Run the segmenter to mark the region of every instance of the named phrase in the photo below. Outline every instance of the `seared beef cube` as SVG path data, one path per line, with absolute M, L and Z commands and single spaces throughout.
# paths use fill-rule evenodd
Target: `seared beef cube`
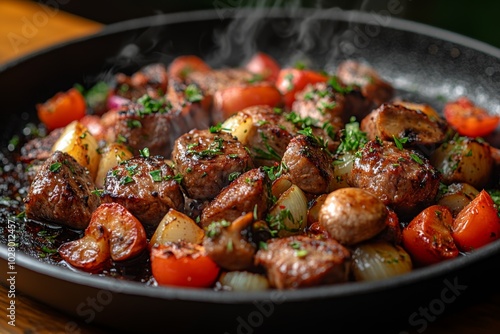
M 155 100 L 146 95 L 137 101 L 138 103 L 130 104 L 123 109 L 117 112 L 115 121 L 113 127 L 114 140 L 118 142 L 122 142 L 130 148 L 134 154 L 138 154 L 141 149 L 148 148 L 151 155 L 161 155 L 169 158 L 174 140 L 182 134 L 188 131 L 185 120 L 183 119 L 181 110 L 173 107 L 171 103 L 162 99 Z
M 434 201 L 438 192 L 441 175 L 422 154 L 412 149 L 398 148 L 393 142 L 375 140 L 367 142 L 354 159 L 352 170 L 347 179 L 347 183 L 351 186 L 364 189 L 372 193 L 399 214 L 408 215 L 416 212 Z
M 286 167 L 290 181 L 295 184 L 304 191 L 313 194 L 318 194 L 329 193 L 334 189 L 335 181 L 333 161 L 332 154 L 322 144 L 317 137 L 301 135 L 298 135 L 291 140 L 284 154 L 282 161 Z
M 142 224 L 156 226 L 167 212 L 171 208 L 182 212 L 184 207 L 184 198 L 178 182 L 179 176 L 175 174 L 174 170 L 168 165 L 167 160 L 160 156 L 144 157 L 138 156 L 125 161 L 114 167 L 107 173 L 105 181 L 103 194 L 101 196 L 103 202 L 116 202 L 127 208 Z
M 394 88 L 389 83 L 382 79 L 378 72 L 370 66 L 366 64 L 352 60 L 347 60 L 338 65 L 336 74 L 342 83 L 349 86 L 349 85 L 358 86 L 361 90 L 362 95 L 373 104 L 375 108 L 393 98 L 394 92 Z
M 378 138 L 382 140 L 392 141 L 395 137 L 401 141 L 405 141 L 404 145 L 436 145 L 442 142 L 445 138 L 447 130 L 446 123 L 441 118 L 430 117 L 421 111 L 413 109 L 409 109 L 401 105 L 385 103 L 373 111 L 361 121 L 361 130 L 367 133 L 367 137 L 372 140 Z
M 175 79 L 169 79 L 169 85 L 166 98 L 172 105 L 176 109 L 180 109 L 181 113 L 180 117 L 185 123 L 186 132 L 193 129 L 202 129 L 207 128 L 211 125 L 210 112 L 210 98 L 204 95 L 201 89 L 195 84 L 187 84 Z
M 343 94 L 327 83 L 322 82 L 312 85 L 308 85 L 305 89 L 298 93 L 291 109 L 302 118 L 309 118 L 315 122 L 314 126 L 317 127 L 322 128 L 327 124 L 333 127 L 333 131 L 336 132 L 344 127 L 344 122 L 342 118 L 345 113 L 346 105 L 345 98 Z
M 253 167 L 251 158 L 244 146 L 231 135 L 225 132 L 212 132 L 208 129 L 199 130 L 194 129 L 176 139 L 172 155 L 176 170 L 183 176 L 182 181 L 182 186 L 187 196 L 194 199 L 204 200 L 205 199 L 212 199 L 226 186 L 232 181 L 234 176 L 242 173 Z
M 254 168 L 242 174 L 226 187 L 203 209 L 200 221 L 201 226 L 207 227 L 211 222 L 225 220 L 231 222 L 243 215 L 249 212 L 255 212 L 257 219 L 263 219 L 265 211 L 268 209 L 269 193 L 270 184 L 265 172 L 260 168 Z
M 176 122 L 179 118 L 179 112 L 158 113 L 143 115 L 138 115 L 133 109 L 126 112 L 122 112 L 118 113 L 118 120 L 114 125 L 115 141 L 125 143 L 133 153 L 137 155 L 143 148 L 148 148 L 152 155 L 160 155 L 168 157 L 171 151 L 172 144 L 172 140 L 182 133 Z
M 106 119 L 102 124 L 112 126 L 111 139 L 115 141 L 122 141 L 136 153 L 147 147 L 152 155 L 161 155 L 169 158 L 176 138 L 192 129 L 208 128 L 210 121 L 209 112 L 199 89 L 194 86 L 187 86 L 180 82 L 171 81 L 166 97 L 158 99 L 145 95 L 139 98 L 136 103 L 132 103 L 121 108 L 118 112 L 106 114 Z
M 32 139 L 25 144 L 21 148 L 21 161 L 29 163 L 35 160 L 45 160 L 52 155 L 52 148 L 57 140 L 58 140 L 64 129 L 64 127 L 52 130 L 47 136 L 43 137 L 39 137 Z
M 218 264 L 222 268 L 228 270 L 250 270 L 254 268 L 254 255 L 257 250 L 255 245 L 249 238 L 252 225 L 254 221 L 252 211 L 238 218 L 232 222 L 224 220 L 212 222 L 207 228 L 207 232 L 203 244 L 208 256 Z
M 266 248 L 260 248 L 255 255 L 255 263 L 264 267 L 266 271 L 270 284 L 277 289 L 295 289 L 314 286 L 348 282 L 351 253 L 343 246 L 332 238 L 313 238 L 303 235 L 272 239 L 268 242 Z
M 31 219 L 52 222 L 78 229 L 85 229 L 89 223 L 93 212 L 100 204 L 100 200 L 99 196 L 93 193 L 95 186 L 90 176 L 89 171 L 78 163 L 73 157 L 66 153 L 60 151 L 56 151 L 42 164 L 30 186 L 28 194 L 25 199 L 25 210 L 27 217 Z
M 122 96 L 131 100 L 135 100 L 146 94 L 154 98 L 160 98 L 166 93 L 168 84 L 168 77 L 165 65 L 160 63 L 154 63 L 144 67 L 130 76 L 120 73 L 115 76 L 116 85 L 115 94 Z

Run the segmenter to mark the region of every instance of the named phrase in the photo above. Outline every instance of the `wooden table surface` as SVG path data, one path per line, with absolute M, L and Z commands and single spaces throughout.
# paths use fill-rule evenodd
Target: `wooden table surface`
M 103 28 L 101 24 L 32 2 L 9 0 L 0 0 L 0 66 L 4 63 L 44 47 L 60 42 L 94 33 Z M 9 304 L 8 292 L 3 281 L 0 285 L 0 307 L 2 315 L 0 322 L 0 333 L 51 334 L 68 333 L 67 324 L 77 322 L 81 334 L 94 333 L 106 333 L 105 330 L 81 322 L 19 293 L 16 294 L 16 326 L 12 327 L 7 323 L 6 310 Z M 500 288 L 495 285 L 490 293 L 486 293 L 470 303 L 458 308 L 451 313 L 443 315 L 430 322 L 424 333 L 451 333 L 455 334 L 468 333 L 495 334 L 500 333 Z

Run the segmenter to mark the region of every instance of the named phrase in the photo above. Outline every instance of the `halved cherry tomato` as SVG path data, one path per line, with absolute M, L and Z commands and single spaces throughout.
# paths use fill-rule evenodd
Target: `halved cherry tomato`
M 500 116 L 496 115 L 491 115 L 484 109 L 474 104 L 471 100 L 466 97 L 461 97 L 455 101 L 446 103 L 443 112 L 446 120 L 460 135 L 471 137 L 483 137 L 492 133 L 497 127 L 500 122 Z
M 433 205 L 423 210 L 403 229 L 402 234 L 403 247 L 411 256 L 416 265 L 428 265 L 440 262 L 449 259 L 457 257 L 459 252 L 451 235 L 451 226 L 453 222 L 453 218 L 451 212 L 447 207 L 439 205 Z
M 36 105 L 37 113 L 39 119 L 46 127 L 48 131 L 63 127 L 75 120 L 79 120 L 86 115 L 86 101 L 82 94 L 75 88 L 72 88 L 65 92 L 59 92 L 55 95 L 45 102 Z
M 88 271 L 95 271 L 101 268 L 104 263 L 110 259 L 117 261 L 129 259 L 139 254 L 148 247 L 147 238 L 145 230 L 141 223 L 120 203 L 102 203 L 93 213 L 89 224 L 85 230 L 85 234 L 82 238 L 64 243 L 59 247 L 58 252 L 64 260 L 73 266 Z
M 498 210 L 493 201 L 490 195 L 486 190 L 482 190 L 476 197 L 457 214 L 452 226 L 452 236 L 459 249 L 466 252 L 482 247 L 500 238 L 500 218 L 498 215 Z
M 222 121 L 237 112 L 247 107 L 259 105 L 266 105 L 271 107 L 282 106 L 282 95 L 273 84 L 265 83 L 256 84 L 247 86 L 236 86 L 227 88 L 216 92 L 213 99 L 214 111 L 219 114 L 214 116 L 215 121 Z
M 91 233 L 95 226 L 104 226 L 109 232 L 110 236 L 109 240 L 110 244 L 110 250 L 111 258 L 116 261 L 122 261 L 133 257 L 141 253 L 148 245 L 145 229 L 138 219 L 129 212 L 125 207 L 118 203 L 113 202 L 111 203 L 103 203 L 93 212 L 90 223 L 86 230 L 86 234 Z
M 220 267 L 207 255 L 203 246 L 182 241 L 177 242 L 167 242 L 163 244 L 157 244 L 151 248 L 151 254 L 150 254 L 152 274 L 156 281 L 160 285 L 178 286 L 189 287 L 210 287 L 216 280 L 220 271 Z
M 189 73 L 194 72 L 207 72 L 211 70 L 211 67 L 203 60 L 199 57 L 194 55 L 187 55 L 183 56 L 179 56 L 172 61 L 168 67 L 168 76 L 184 80 Z
M 109 232 L 104 226 L 96 224 L 93 229 L 85 234 L 82 238 L 64 243 L 58 248 L 59 255 L 69 264 L 74 267 L 90 272 L 95 272 L 102 268 L 105 263 L 110 260 Z
M 281 68 L 277 61 L 267 54 L 262 52 L 257 52 L 249 61 L 245 66 L 247 70 L 259 76 L 264 80 L 274 83 L 276 80 L 281 69 Z
M 325 82 L 329 79 L 327 76 L 315 71 L 305 69 L 285 68 L 280 71 L 277 78 L 276 83 L 277 87 L 284 97 L 285 106 L 290 108 L 295 100 L 295 94 L 299 92 L 305 88 L 308 84 L 312 84 L 320 82 Z

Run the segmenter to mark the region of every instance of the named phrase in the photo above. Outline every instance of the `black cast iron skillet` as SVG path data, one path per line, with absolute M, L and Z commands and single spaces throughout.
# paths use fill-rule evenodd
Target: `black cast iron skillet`
M 427 102 L 439 110 L 444 102 L 465 94 L 493 112 L 500 112 L 500 50 L 471 39 L 430 27 L 387 16 L 336 10 L 296 10 L 268 10 L 208 11 L 162 15 L 111 25 L 96 35 L 56 46 L 10 63 L 0 68 L 2 149 L 13 135 L 19 133 L 26 122 L 36 120 L 34 105 L 77 83 L 89 85 L 119 71 L 129 73 L 150 62 L 161 61 L 167 63 L 179 54 L 198 54 L 214 66 L 238 66 L 257 50 L 268 52 L 285 65 L 307 58 L 315 67 L 330 69 L 343 59 L 350 58 L 367 61 L 397 88 L 399 95 L 417 102 Z M 216 333 L 255 333 L 273 330 L 298 332 L 303 330 L 314 331 L 326 326 L 328 332 L 353 333 L 367 329 L 388 332 L 410 329 L 421 330 L 430 322 L 418 310 L 425 306 L 434 317 L 465 302 L 473 295 L 481 293 L 498 278 L 493 274 L 500 259 L 500 242 L 495 242 L 469 255 L 437 265 L 416 270 L 409 274 L 381 281 L 317 287 L 293 291 L 269 291 L 254 293 L 225 293 L 206 290 L 146 286 L 142 284 L 89 275 L 45 263 L 21 252 L 16 253 L 16 291 L 30 296 L 86 322 L 125 332 L 155 333 L 205 331 Z M 6 268 L 7 252 L 5 245 L 0 245 L 1 268 Z M 1 280 L 5 283 L 6 269 L 1 269 Z

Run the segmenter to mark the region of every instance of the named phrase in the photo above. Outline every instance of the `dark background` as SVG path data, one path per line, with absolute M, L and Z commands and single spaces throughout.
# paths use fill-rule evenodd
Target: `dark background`
M 299 6 L 328 8 L 335 7 L 378 12 L 382 10 L 387 10 L 388 5 L 399 3 L 403 10 L 399 17 L 435 26 L 477 39 L 500 48 L 500 1 L 494 0 L 479 1 L 461 0 L 334 0 L 296 0 L 292 1 L 276 0 L 186 0 L 182 1 L 162 0 L 141 0 L 137 1 L 125 0 L 38 0 L 42 3 L 56 3 L 64 10 L 90 19 L 101 23 L 108 24 L 124 20 L 163 13 L 204 9 L 265 6 Z

